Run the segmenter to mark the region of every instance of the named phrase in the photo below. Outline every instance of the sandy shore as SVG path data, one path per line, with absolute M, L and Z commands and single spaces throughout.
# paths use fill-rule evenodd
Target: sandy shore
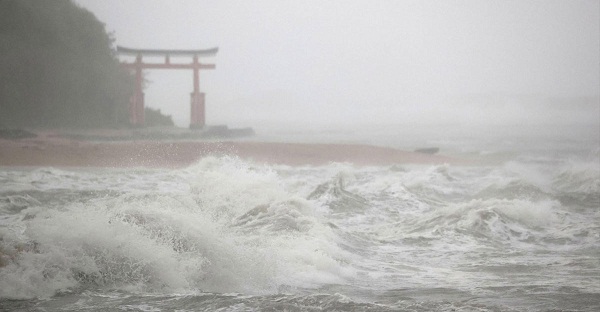
M 179 168 L 189 166 L 203 157 L 214 155 L 230 155 L 260 163 L 295 165 L 322 165 L 334 162 L 347 162 L 359 165 L 386 165 L 408 163 L 430 164 L 443 163 L 462 163 L 459 161 L 448 157 L 409 152 L 388 148 L 364 145 L 336 144 L 273 143 L 240 141 L 219 142 L 197 141 L 132 141 L 98 142 L 63 139 L 63 138 L 40 136 L 36 138 L 16 140 L 0 139 L 0 166 L 42 166 L 65 167 L 146 167 Z

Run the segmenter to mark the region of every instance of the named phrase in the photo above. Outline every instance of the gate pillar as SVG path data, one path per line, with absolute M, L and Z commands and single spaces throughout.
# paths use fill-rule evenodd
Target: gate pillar
M 130 122 L 131 126 L 143 126 L 145 121 L 144 110 L 144 92 L 135 92 L 130 98 L 129 108 Z
M 205 93 L 199 92 L 193 92 L 189 95 L 191 95 L 190 117 L 190 129 L 202 129 L 205 125 Z

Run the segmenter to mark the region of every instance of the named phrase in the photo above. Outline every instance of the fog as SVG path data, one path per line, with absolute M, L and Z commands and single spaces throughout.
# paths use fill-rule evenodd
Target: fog
M 200 72 L 201 91 L 206 93 L 207 123 L 235 126 L 292 125 L 306 128 L 329 125 L 461 124 L 573 124 L 598 125 L 600 121 L 599 1 L 264 1 L 235 1 L 75 0 L 93 13 L 113 32 L 118 45 L 134 48 L 163 49 L 199 49 L 219 47 L 217 57 L 203 58 L 201 62 L 217 64 L 215 69 Z M 192 90 L 192 71 L 153 70 L 147 72 L 146 105 L 172 115 L 177 125 L 185 127 L 189 124 L 189 94 Z

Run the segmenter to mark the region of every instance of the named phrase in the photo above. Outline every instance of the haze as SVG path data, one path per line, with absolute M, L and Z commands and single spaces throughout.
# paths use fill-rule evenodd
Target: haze
M 472 123 L 577 123 L 597 125 L 600 121 L 599 1 L 263 1 L 234 1 L 76 0 L 79 4 L 93 12 L 115 36 L 116 44 L 131 48 L 186 49 L 221 48 L 216 57 L 200 60 L 217 65 L 216 70 L 201 71 L 201 90 L 207 94 L 207 123 L 254 127 L 264 124 L 324 125 L 419 123 L 423 124 Z M 192 90 L 192 73 L 187 71 L 154 71 L 147 74 L 151 83 L 146 90 L 146 105 L 172 115 L 177 125 L 186 127 L 189 122 L 189 94 Z

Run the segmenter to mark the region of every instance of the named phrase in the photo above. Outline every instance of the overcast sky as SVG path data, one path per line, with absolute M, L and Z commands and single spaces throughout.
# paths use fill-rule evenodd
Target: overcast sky
M 217 56 L 200 60 L 216 64 L 216 70 L 201 71 L 201 90 L 207 94 L 207 123 L 240 125 L 274 121 L 309 123 L 370 121 L 387 122 L 414 120 L 432 121 L 464 116 L 467 112 L 452 109 L 458 102 L 468 99 L 497 101 L 505 96 L 536 97 L 597 97 L 600 92 L 600 0 L 473 1 L 337 1 L 307 0 L 299 1 L 265 0 L 258 1 L 198 0 L 75 0 L 81 5 L 94 13 L 115 36 L 117 45 L 134 48 L 175 49 L 198 49 L 220 47 Z M 172 115 L 178 124 L 184 126 L 189 123 L 189 94 L 192 90 L 192 71 L 149 70 L 150 85 L 146 90 L 146 104 Z

